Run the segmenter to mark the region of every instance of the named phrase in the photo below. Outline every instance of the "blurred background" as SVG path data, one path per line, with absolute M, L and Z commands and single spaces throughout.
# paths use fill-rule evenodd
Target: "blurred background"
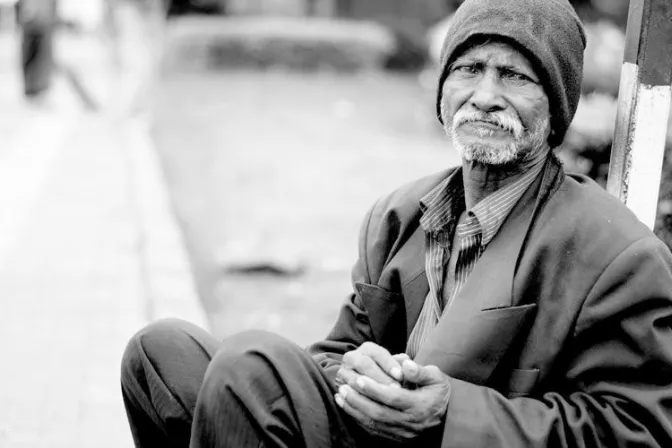
M 357 237 L 362 217 L 377 198 L 404 183 L 460 162 L 435 116 L 436 63 L 445 31 L 457 0 L 0 0 L 0 291 L 5 311 L 0 317 L 0 349 L 12 362 L 1 374 L 0 409 L 0 446 L 131 446 L 117 384 L 118 365 L 126 340 L 145 323 L 168 316 L 185 318 L 206 327 L 219 338 L 251 327 L 276 331 L 303 345 L 325 336 L 350 288 L 349 271 L 357 256 Z M 582 101 L 560 154 L 567 171 L 584 172 L 605 186 L 614 124 L 628 7 L 628 0 L 574 0 L 588 33 Z M 656 234 L 672 245 L 672 184 L 666 159 L 662 180 Z

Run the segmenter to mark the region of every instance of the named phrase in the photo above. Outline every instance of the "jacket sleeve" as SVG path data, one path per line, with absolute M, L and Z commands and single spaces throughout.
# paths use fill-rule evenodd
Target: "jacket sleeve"
M 654 236 L 633 243 L 611 262 L 603 272 L 587 297 L 579 314 L 573 336 L 566 347 L 563 365 L 554 366 L 563 373 L 552 377 L 560 379 L 543 390 L 540 396 L 509 398 L 492 389 L 451 378 L 452 392 L 445 421 L 442 448 L 463 447 L 569 447 L 590 446 L 623 447 L 627 446 L 672 447 L 672 257 L 668 249 Z
M 371 283 L 368 265 L 367 253 L 369 229 L 377 224 L 372 224 L 375 206 L 368 212 L 360 230 L 358 250 L 358 258 L 352 270 L 352 283 L 354 292 L 347 297 L 341 308 L 340 313 L 335 324 L 329 333 L 325 340 L 315 343 L 307 348 L 308 352 L 323 369 L 329 378 L 333 381 L 340 366 L 342 357 L 346 352 L 354 350 L 363 343 L 374 339 L 367 312 L 364 308 L 360 297 L 355 288 L 355 283 L 359 282 L 366 283 Z

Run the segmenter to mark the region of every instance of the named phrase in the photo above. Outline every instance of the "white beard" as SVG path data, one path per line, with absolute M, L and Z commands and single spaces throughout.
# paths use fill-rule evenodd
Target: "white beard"
M 534 155 L 545 146 L 546 132 L 549 126 L 549 119 L 539 119 L 532 130 L 526 130 L 518 119 L 498 112 L 487 114 L 482 114 L 475 112 L 468 112 L 460 110 L 455 115 L 451 123 L 446 122 L 444 128 L 462 159 L 467 162 L 476 162 L 488 165 L 501 166 L 521 162 Z M 504 129 L 512 133 L 515 140 L 503 148 L 490 146 L 486 143 L 475 143 L 463 144 L 457 132 L 457 128 L 463 124 L 485 116 L 490 120 L 494 121 Z M 483 137 L 491 135 L 493 131 L 483 128 L 479 133 Z
M 451 137 L 453 145 L 462 159 L 468 162 L 478 162 L 487 165 L 493 165 L 498 166 L 512 163 L 518 160 L 519 150 L 515 143 L 510 143 L 504 148 L 495 148 L 486 144 L 474 143 L 463 145 L 456 132 L 451 132 Z

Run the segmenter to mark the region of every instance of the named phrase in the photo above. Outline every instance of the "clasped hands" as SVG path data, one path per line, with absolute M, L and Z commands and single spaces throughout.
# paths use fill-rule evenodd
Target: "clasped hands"
M 435 366 L 420 366 L 404 354 L 391 355 L 386 349 L 372 342 L 366 342 L 355 350 L 346 353 L 342 359 L 342 364 L 336 376 L 336 382 L 339 387 L 335 400 L 339 406 L 369 432 L 397 440 L 406 441 L 413 440 L 428 430 L 441 424 L 446 411 L 450 394 L 449 378 Z

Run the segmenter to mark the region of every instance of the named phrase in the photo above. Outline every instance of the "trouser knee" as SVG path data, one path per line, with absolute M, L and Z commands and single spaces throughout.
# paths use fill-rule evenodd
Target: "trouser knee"
M 123 355 L 121 365 L 121 381 L 123 386 L 134 384 L 145 374 L 145 367 L 147 360 L 155 365 L 159 364 L 160 359 L 169 354 L 172 348 L 178 345 L 177 341 L 189 339 L 188 333 L 184 330 L 194 326 L 188 322 L 178 319 L 162 319 L 149 324 L 137 332 L 128 342 Z
M 327 377 L 306 351 L 294 343 L 280 336 L 261 331 L 250 331 L 228 338 L 222 345 L 208 367 L 199 395 L 194 418 L 196 430 L 192 435 L 193 446 L 206 446 L 208 440 L 219 440 L 222 446 L 252 446 L 240 440 L 250 441 L 257 447 L 259 440 L 274 440 L 268 445 L 289 446 L 330 446 L 328 440 L 332 440 L 332 422 L 338 421 L 337 428 L 343 426 L 333 398 L 333 391 Z M 333 437 L 346 437 L 348 433 L 344 432 Z
M 304 350 L 294 343 L 279 335 L 261 330 L 252 330 L 237 334 L 228 338 L 223 342 L 212 361 L 209 370 L 216 372 L 228 371 L 234 369 L 241 369 L 243 365 L 249 364 L 249 359 L 263 359 L 271 368 L 274 364 L 283 363 L 291 363 L 290 360 L 305 356 Z M 247 372 L 253 375 L 259 372 Z
M 205 375 L 201 396 L 214 396 L 232 386 L 242 383 L 254 386 L 258 389 L 270 390 L 274 388 L 272 383 L 277 383 L 285 372 L 300 365 L 300 358 L 308 355 L 296 344 L 278 335 L 264 331 L 254 330 L 237 334 L 226 339 L 221 346 L 212 360 Z

